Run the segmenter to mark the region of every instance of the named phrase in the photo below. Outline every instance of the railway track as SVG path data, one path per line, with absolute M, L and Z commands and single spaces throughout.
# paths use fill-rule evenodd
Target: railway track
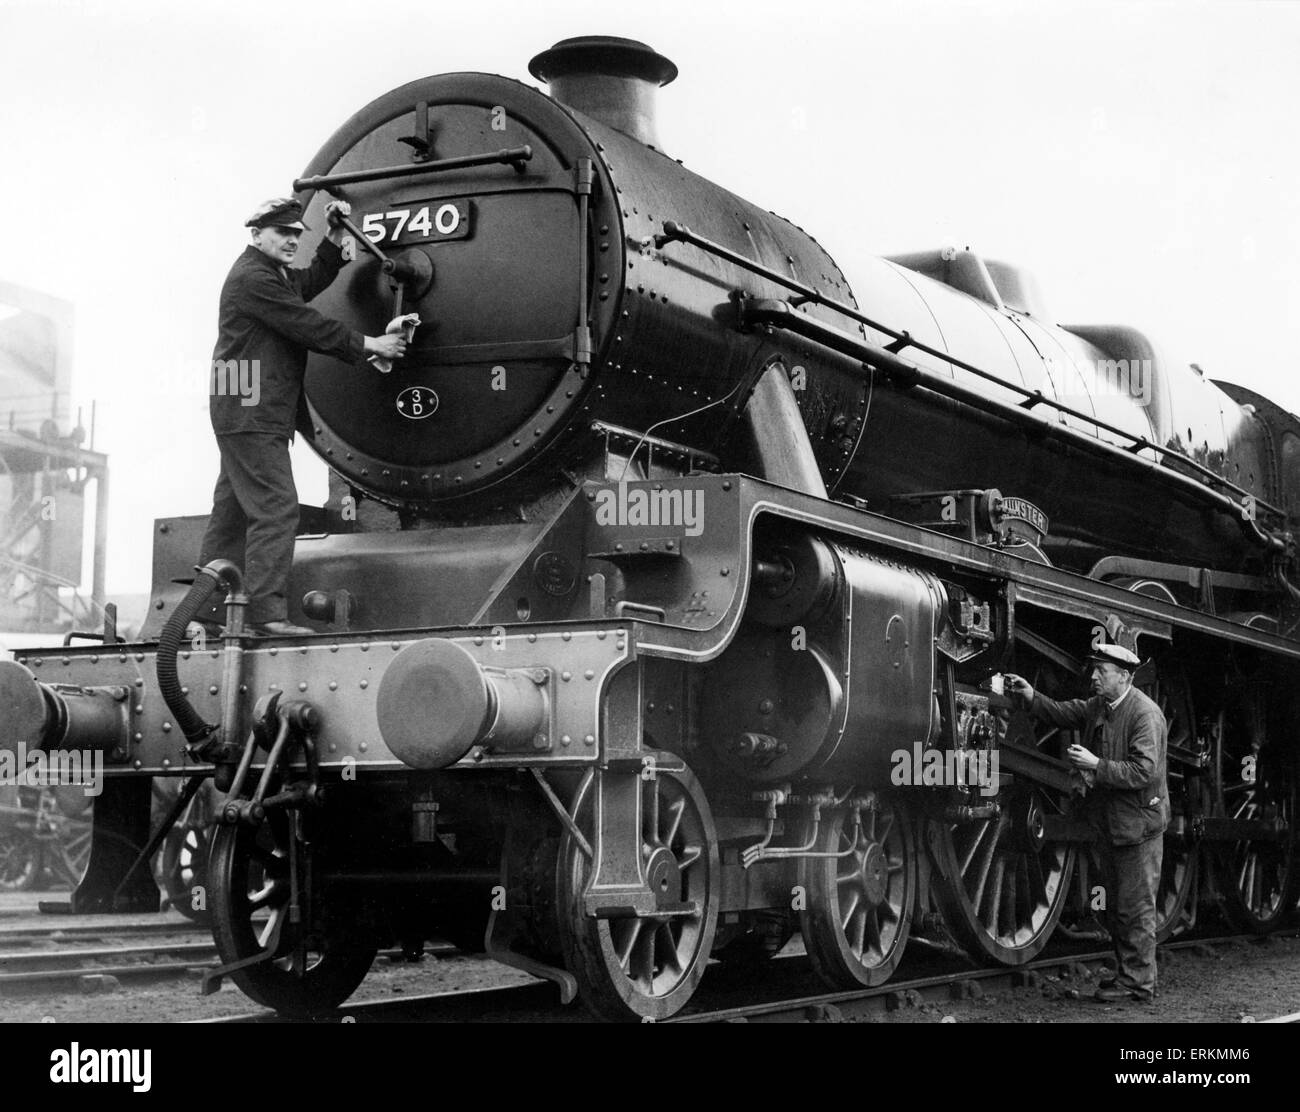
M 9 947 L 85 941 L 93 939 L 204 936 L 210 935 L 210 928 L 187 920 L 179 920 L 174 922 L 126 924 L 80 924 L 47 928 L 34 926 L 0 927 L 0 958 Z
M 801 957 L 778 958 L 771 962 L 766 982 L 787 982 L 785 993 L 758 995 L 752 988 L 729 982 L 720 970 L 710 970 L 690 1006 L 668 1023 L 787 1022 L 831 1022 L 860 1019 L 926 1003 L 962 1000 L 1008 988 L 1037 986 L 1057 977 L 1062 997 L 1089 995 L 1096 984 L 1088 982 L 1111 957 L 1111 950 L 1068 946 L 1058 954 L 1013 968 L 974 968 L 952 955 L 933 953 L 912 961 L 908 973 L 878 988 L 850 991 L 800 992 L 812 976 Z M 561 1007 L 553 984 L 539 982 L 520 986 L 424 994 L 349 1004 L 317 1022 L 585 1022 L 591 1018 L 579 1007 Z M 1236 934 L 1182 939 L 1160 947 L 1165 952 L 1254 942 L 1255 936 Z M 288 1021 L 270 1010 L 195 1021 L 206 1023 L 271 1023 Z M 1266 1020 L 1271 1023 L 1300 1023 L 1300 1013 Z M 1300 935 L 1298 930 L 1278 932 L 1273 937 Z
M 139 981 L 183 976 L 202 971 L 216 964 L 217 952 L 212 942 L 158 942 L 140 946 L 111 946 L 88 949 L 45 949 L 10 952 L 0 951 L 0 996 L 7 991 L 28 991 L 94 977 L 109 977 Z M 424 955 L 436 957 L 459 951 L 448 943 L 430 943 L 423 951 Z M 377 957 L 399 960 L 404 954 L 398 949 L 380 951 Z M 118 931 L 88 931 L 86 936 L 105 937 Z M 0 945 L 14 941 L 0 934 Z M 59 940 L 46 936 L 43 941 Z M 200 933 L 196 930 L 178 933 Z

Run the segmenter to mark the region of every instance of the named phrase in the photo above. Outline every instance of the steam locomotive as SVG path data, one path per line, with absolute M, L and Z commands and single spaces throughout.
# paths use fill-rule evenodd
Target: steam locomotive
M 223 967 L 251 998 L 292 1015 L 327 1011 L 355 991 L 378 947 L 441 936 L 547 979 L 606 1019 L 664 1019 L 686 1005 L 710 961 L 760 965 L 800 931 L 814 970 L 836 987 L 877 986 L 893 973 L 911 937 L 957 942 L 983 961 L 1028 962 L 1056 931 L 1089 932 L 1098 901 L 1087 830 L 1072 811 L 1066 735 L 1034 722 L 1001 694 L 999 672 L 1013 668 L 1050 695 L 1071 692 L 1086 645 L 1119 642 L 1145 659 L 1139 678 L 1168 716 L 1171 810 L 1159 907 L 1162 936 L 1184 928 L 1212 898 L 1242 927 L 1270 931 L 1295 905 L 1300 647 L 1293 531 L 1300 516 L 1300 421 L 1262 397 L 1177 362 L 1136 329 L 1052 324 L 1028 274 L 962 249 L 875 260 L 851 281 L 808 233 L 691 172 L 660 149 L 653 100 L 676 67 L 639 41 L 594 37 L 564 40 L 530 63 L 550 95 L 505 77 L 457 72 L 412 82 L 366 105 L 330 138 L 294 186 L 319 237 L 330 198 L 347 199 L 359 224 L 358 257 L 314 305 L 370 335 L 404 312 L 422 319 L 406 358 L 383 376 L 313 355 L 306 370 L 299 430 L 332 469 L 330 502 L 310 515 L 292 569 L 293 620 L 319 631 L 309 638 L 246 637 L 240 569 L 223 561 L 192 571 L 201 518 L 158 522 L 151 616 L 139 643 L 123 644 L 109 623 L 92 644 L 22 653 L 0 673 L 12 745 L 102 753 L 107 784 L 95 807 L 92 863 L 72 902 L 79 911 L 158 907 L 146 860 L 199 790 L 218 790 L 203 889 Z M 168 821 L 149 829 L 152 778 L 183 783 Z

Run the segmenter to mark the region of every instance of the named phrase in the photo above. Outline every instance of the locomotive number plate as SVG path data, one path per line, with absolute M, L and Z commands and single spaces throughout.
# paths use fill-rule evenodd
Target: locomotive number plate
M 468 199 L 445 199 L 417 203 L 399 208 L 365 215 L 361 223 L 362 231 L 372 243 L 394 246 L 425 244 L 438 241 L 469 238 L 472 224 L 472 205 Z

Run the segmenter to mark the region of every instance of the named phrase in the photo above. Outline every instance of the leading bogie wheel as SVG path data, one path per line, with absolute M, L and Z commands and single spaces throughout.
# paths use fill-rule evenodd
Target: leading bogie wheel
M 653 779 L 641 781 L 641 851 L 650 887 L 666 911 L 637 918 L 595 918 L 587 915 L 583 897 L 591 874 L 591 862 L 572 834 L 566 834 L 559 847 L 557 894 L 560 943 L 566 967 L 576 979 L 581 1000 L 598 1017 L 614 1021 L 663 1020 L 678 1012 L 693 995 L 709 959 L 716 928 L 720 881 L 719 856 L 711 810 L 699 782 L 689 770 L 678 773 L 659 769 Z M 590 843 L 595 786 L 593 773 L 579 786 L 575 814 Z
M 904 951 L 911 928 L 917 873 L 913 824 L 901 800 L 878 797 L 874 809 L 837 809 L 822 813 L 814 852 L 827 856 L 804 858 L 799 873 L 806 905 L 800 916 L 806 951 L 817 974 L 831 986 L 846 989 L 881 985 L 893 974 Z

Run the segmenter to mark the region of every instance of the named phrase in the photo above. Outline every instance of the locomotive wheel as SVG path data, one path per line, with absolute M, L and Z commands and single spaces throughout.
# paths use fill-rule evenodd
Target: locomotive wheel
M 214 789 L 211 781 L 205 781 L 168 834 L 158 858 L 157 879 L 167 895 L 168 905 L 192 921 L 206 925 L 211 922 L 211 912 L 204 898 L 202 908 L 194 908 L 195 889 L 203 889 L 205 896 L 208 885 L 208 863 L 212 842 Z M 159 783 L 155 780 L 154 797 L 169 808 L 176 795 L 160 794 Z
M 7 815 L 0 818 L 0 891 L 21 891 L 31 889 L 38 881 L 40 869 L 36 842 L 29 829 L 22 829 Z
M 1017 780 L 999 792 L 1000 814 L 994 818 L 955 823 L 936 816 L 927 824 L 929 849 L 936 865 L 934 885 L 940 909 L 955 938 L 977 959 L 991 964 L 1018 965 L 1031 960 L 1042 950 L 1058 923 L 1069 894 L 1077 850 L 1067 843 L 1048 843 L 1043 837 L 1042 818 L 1063 813 L 1068 797 Z M 1077 734 L 1037 720 L 1023 710 L 1012 715 L 1007 734 L 1019 744 L 1061 758 Z M 1026 676 L 1037 691 L 1054 698 L 1063 695 L 1068 675 L 1060 665 L 1036 655 Z
M 1157 893 L 1157 942 L 1164 942 L 1194 925 L 1196 905 L 1194 895 L 1199 874 L 1198 845 L 1193 833 L 1195 820 L 1209 810 L 1209 793 L 1200 767 L 1175 757 L 1176 750 L 1194 755 L 1198 750 L 1190 683 L 1184 670 L 1174 663 L 1161 662 L 1153 679 L 1137 686 L 1161 708 L 1168 726 L 1168 744 L 1171 754 L 1167 763 L 1168 788 L 1171 818 L 1163 840 L 1162 870 Z
M 848 812 L 842 809 L 823 815 L 815 850 L 847 856 L 802 859 L 799 879 L 805 890 L 807 905 L 800 918 L 806 949 L 815 970 L 833 988 L 876 987 L 893 975 L 910 933 L 917 875 L 913 826 L 901 801 L 882 798 L 877 811 L 863 811 L 860 829 L 856 833 Z
M 1297 773 L 1295 757 L 1269 741 L 1264 689 L 1251 685 L 1220 715 L 1212 764 L 1213 808 L 1215 816 L 1251 820 L 1278 819 L 1287 823 L 1287 833 L 1281 840 L 1255 840 L 1218 843 L 1213 853 L 1218 890 L 1225 915 L 1236 927 L 1261 935 L 1276 928 L 1292 906 L 1300 879 L 1296 857 Z
M 663 1020 L 679 1011 L 691 997 L 708 963 L 716 928 L 720 873 L 716 834 L 709 804 L 696 778 L 688 769 L 680 774 L 660 770 L 653 780 L 642 781 L 642 855 L 653 875 L 662 877 L 657 888 L 669 902 L 695 902 L 697 909 L 693 916 L 671 915 L 598 920 L 585 914 L 583 897 L 592 864 L 568 832 L 559 849 L 559 936 L 566 967 L 575 976 L 583 1002 L 600 1018 L 614 1021 Z M 590 835 L 595 779 L 589 774 L 580 785 L 576 812 L 580 826 Z
M 1027 784 L 1017 783 L 999 793 L 1003 810 L 996 818 L 954 824 L 937 818 L 929 823 L 931 851 L 937 864 L 936 890 L 944 917 L 957 940 L 976 958 L 993 964 L 1018 965 L 1033 959 L 1043 948 L 1058 922 L 1067 897 L 1076 854 L 1073 846 L 1043 840 L 1041 819 L 1062 809 L 1047 793 Z
M 88 868 L 92 841 L 92 822 L 89 815 L 85 818 L 67 818 L 60 815 L 55 818 L 57 838 L 53 845 L 49 865 L 52 876 L 59 882 L 74 890 L 79 886 Z
M 172 829 L 165 840 L 160 862 L 160 873 L 170 906 L 192 921 L 202 924 L 210 923 L 211 915 L 204 899 L 202 908 L 194 908 L 194 892 L 196 888 L 207 889 L 208 859 L 211 846 L 211 836 L 207 825 L 182 822 Z
M 307 1017 L 332 1010 L 352 994 L 369 971 L 378 947 L 348 930 L 346 915 L 324 920 L 318 887 L 313 902 L 304 890 L 303 878 L 311 874 L 310 849 L 299 842 L 298 869 L 301 923 L 290 922 L 289 818 L 281 811 L 256 828 L 244 824 L 219 826 L 214 834 L 209 863 L 214 941 L 222 964 L 237 962 L 261 952 L 278 929 L 280 933 L 274 958 L 229 974 L 250 999 L 291 1016 Z

